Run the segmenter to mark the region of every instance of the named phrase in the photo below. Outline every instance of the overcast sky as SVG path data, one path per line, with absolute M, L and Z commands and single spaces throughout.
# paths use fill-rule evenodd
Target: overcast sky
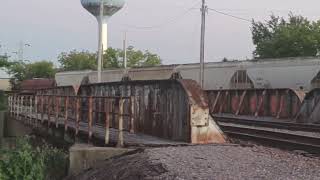
M 8 52 L 11 56 L 17 56 L 10 52 L 17 51 L 19 41 L 21 40 L 33 46 L 25 49 L 25 58 L 33 61 L 44 60 L 50 60 L 57 63 L 57 57 L 60 52 L 67 51 L 74 49 L 95 51 L 97 47 L 97 26 L 96 19 L 81 7 L 80 0 L 1 0 L 0 11 L 0 44 L 5 46 L 0 53 Z M 198 62 L 199 52 L 200 22 L 200 0 L 127 0 L 126 6 L 109 20 L 109 46 L 120 48 L 124 30 L 128 31 L 129 44 L 143 50 L 147 49 L 160 55 L 165 64 Z M 209 11 L 207 18 L 206 41 L 206 61 L 219 61 L 224 57 L 235 59 L 251 58 L 254 47 L 251 41 L 250 23 Z M 314 20 L 320 18 L 320 0 L 269 0 L 265 1 L 259 0 L 207 0 L 208 6 L 217 10 L 247 19 L 265 20 L 272 12 L 277 15 L 286 15 L 289 11 L 306 16 Z M 147 30 L 141 27 L 155 27 Z

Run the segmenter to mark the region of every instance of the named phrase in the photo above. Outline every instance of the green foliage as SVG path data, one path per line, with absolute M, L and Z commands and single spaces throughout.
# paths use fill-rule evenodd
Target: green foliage
M 77 70 L 96 69 L 96 55 L 93 53 L 88 52 L 90 51 L 83 51 L 79 52 L 75 50 L 72 51 L 66 54 L 65 52 L 60 54 L 58 58 L 59 63 L 62 65 L 63 70 L 72 71 Z
M 13 62 L 8 68 L 7 66 L 8 72 L 12 77 L 10 80 L 13 89 L 18 89 L 20 85 L 20 84 L 23 80 L 37 78 L 54 78 L 56 71 L 52 62 L 44 61 L 43 61 L 27 64 L 23 62 L 19 61 L 17 62 Z
M 121 67 L 119 63 L 120 63 L 119 60 L 120 57 L 119 50 L 111 48 L 108 48 L 106 51 L 106 53 L 104 53 L 103 58 L 103 67 L 106 68 L 119 68 Z M 93 69 L 91 70 L 95 70 L 97 69 Z M 97 60 L 94 61 L 97 62 Z
M 43 156 L 45 157 L 45 174 L 46 180 L 50 179 L 53 180 L 59 180 L 63 178 L 67 173 L 68 161 L 67 155 L 62 151 L 58 149 L 50 147 L 51 146 L 45 145 L 42 149 L 41 151 Z
M 8 56 L 0 56 L 0 68 L 6 67 L 10 66 L 10 62 L 8 60 Z
M 127 66 L 130 67 L 145 67 L 161 65 L 161 59 L 157 54 L 151 53 L 151 52 L 147 50 L 144 52 L 140 50 L 136 50 L 133 46 L 129 46 L 127 49 Z M 115 49 L 109 48 L 104 56 L 105 62 L 104 67 L 107 68 L 118 68 L 123 67 L 123 63 L 124 51 L 120 49 Z
M 33 150 L 31 145 L 25 141 L 19 140 L 17 145 L 17 149 L 8 151 L 4 153 L 3 158 L 0 162 L 0 179 L 7 180 L 34 180 L 43 180 L 45 176 L 44 177 L 45 165 L 45 159 L 43 155 L 39 149 Z
M 97 70 L 97 59 L 96 54 L 87 51 L 83 51 L 79 52 L 75 50 L 68 53 L 61 53 L 58 58 L 63 70 L 69 71 L 76 70 Z M 144 51 L 136 50 L 133 46 L 129 46 L 127 50 L 127 66 L 130 67 L 153 66 L 160 65 L 161 61 L 160 57 L 156 54 L 152 53 L 148 51 L 142 52 Z M 119 68 L 123 67 L 123 62 L 124 52 L 120 49 L 108 48 L 106 52 L 103 57 L 103 68 Z
M 297 16 L 289 13 L 289 20 L 272 15 L 270 20 L 265 23 L 259 22 L 253 22 L 252 26 L 252 30 L 253 42 L 256 47 L 254 54 L 255 58 L 277 58 L 288 57 L 311 56 L 317 56 L 319 52 L 320 48 L 320 21 L 316 22 L 312 22 L 305 18 L 301 16 Z
M 148 51 L 146 51 L 144 55 L 143 67 L 144 66 L 152 66 L 159 65 L 161 64 L 161 60 L 159 56 Z
M 64 153 L 56 149 L 51 148 L 48 146 L 34 148 L 30 143 L 29 138 L 25 138 L 21 139 L 18 139 L 16 147 L 14 150 L 9 150 L 5 151 L 3 150 L 0 162 L 0 180 L 34 180 L 55 179 L 59 179 L 63 177 L 58 177 L 56 176 L 58 172 L 53 171 L 55 167 L 62 167 L 65 165 L 66 157 Z
M 6 69 L 8 69 L 8 73 L 10 74 L 12 78 L 10 80 L 11 85 L 12 89 L 18 89 L 20 87 L 20 83 L 24 80 L 26 79 L 26 64 L 25 64 L 22 62 L 14 62 L 11 66 Z
M 53 78 L 55 75 L 56 71 L 52 62 L 44 61 L 39 61 L 41 62 L 37 62 L 29 64 L 26 65 L 26 71 L 25 75 L 27 79 L 40 78 Z

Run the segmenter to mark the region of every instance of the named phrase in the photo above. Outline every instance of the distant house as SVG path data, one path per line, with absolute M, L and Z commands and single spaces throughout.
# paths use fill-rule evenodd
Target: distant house
M 10 78 L 0 78 L 0 91 L 10 91 L 11 89 Z

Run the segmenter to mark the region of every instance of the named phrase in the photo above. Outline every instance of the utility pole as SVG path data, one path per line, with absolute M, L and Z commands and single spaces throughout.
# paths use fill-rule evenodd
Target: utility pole
M 103 0 L 101 0 L 100 3 L 100 15 L 98 23 L 99 25 L 99 35 L 98 52 L 98 70 L 97 75 L 98 83 L 102 82 L 101 81 L 102 66 L 103 52 L 103 44 L 102 40 L 103 22 L 103 15 L 104 7 Z
M 20 41 L 19 43 L 18 56 L 18 60 L 22 62 L 24 59 L 24 45 L 23 41 Z
M 123 46 L 123 50 L 124 54 L 123 59 L 123 66 L 126 71 L 127 67 L 127 33 L 125 30 L 124 35 Z
M 205 0 L 202 0 L 201 15 L 201 32 L 200 49 L 200 76 L 199 74 L 200 79 L 199 79 L 201 87 L 204 88 L 204 56 L 205 46 L 205 27 L 206 20 L 207 6 Z
M 24 60 L 24 48 L 27 47 L 31 47 L 31 44 L 25 43 L 22 41 L 19 42 L 19 47 L 17 52 L 12 52 L 16 54 L 17 54 L 18 58 L 19 61 L 23 62 Z

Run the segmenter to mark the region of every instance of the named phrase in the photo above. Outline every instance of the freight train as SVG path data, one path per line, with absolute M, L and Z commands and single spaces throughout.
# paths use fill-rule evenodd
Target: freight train
M 213 62 L 205 64 L 205 75 L 204 90 L 231 89 L 272 89 L 287 88 L 295 90 L 302 90 L 307 92 L 315 88 L 320 88 L 320 58 L 305 58 L 270 59 L 260 60 L 237 61 L 221 62 Z M 178 65 L 165 65 L 153 67 L 134 68 L 124 69 L 109 69 L 102 72 L 102 82 L 115 82 L 125 80 L 130 80 L 134 81 L 139 80 L 154 80 L 177 79 L 191 79 L 199 82 L 199 64 L 180 64 Z M 97 72 L 88 70 L 86 71 L 78 71 L 57 73 L 55 79 L 57 83 L 57 86 L 71 86 L 78 87 L 83 84 L 97 83 Z

